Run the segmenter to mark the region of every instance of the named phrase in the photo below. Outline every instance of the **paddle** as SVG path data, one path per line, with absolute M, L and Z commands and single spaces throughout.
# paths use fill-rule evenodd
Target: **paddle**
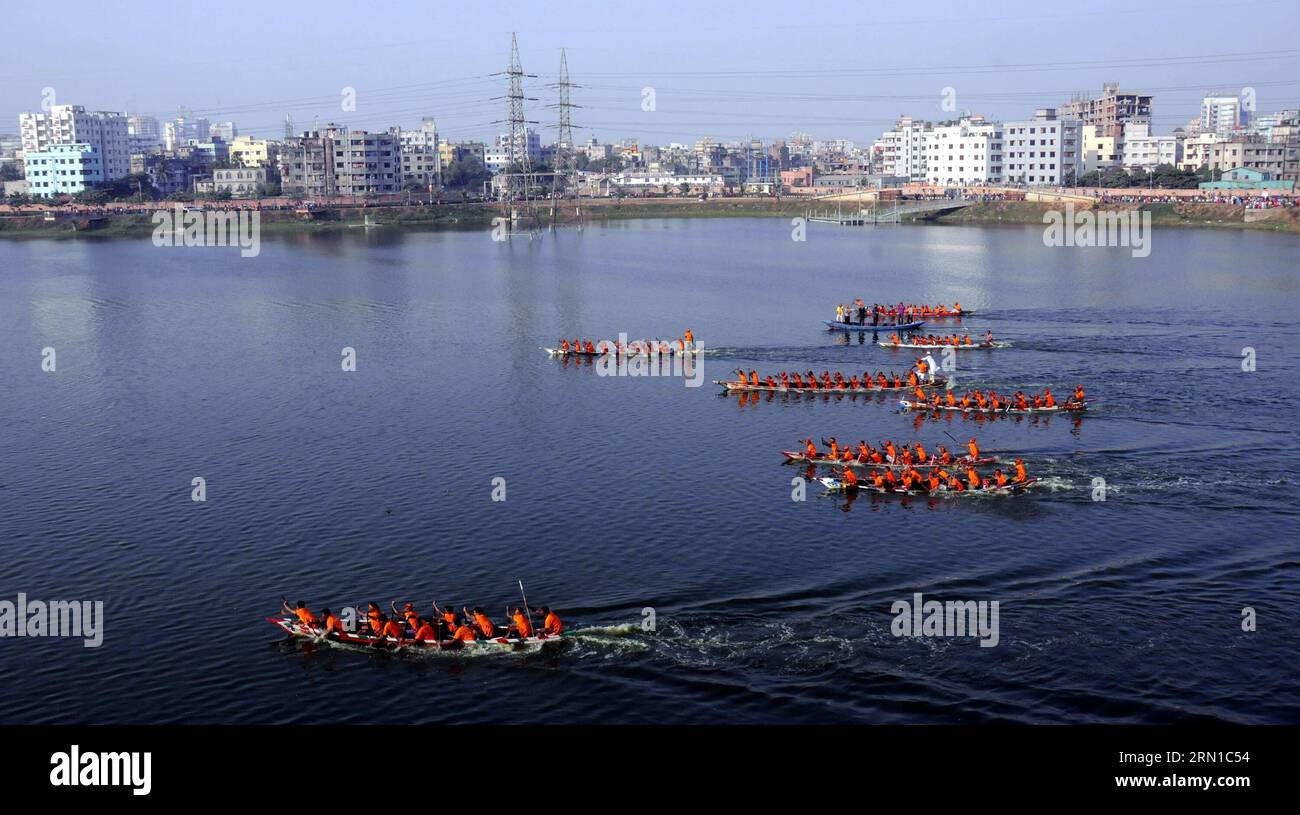
M 533 630 L 534 636 L 537 636 L 537 631 L 533 623 L 531 612 L 531 608 L 529 606 L 521 579 L 518 581 L 524 604 L 525 611 L 528 617 L 530 626 Z
M 436 600 L 431 602 L 438 620 L 436 634 L 440 643 L 442 640 L 442 635 L 441 635 L 444 624 L 443 616 L 442 613 L 438 607 Z

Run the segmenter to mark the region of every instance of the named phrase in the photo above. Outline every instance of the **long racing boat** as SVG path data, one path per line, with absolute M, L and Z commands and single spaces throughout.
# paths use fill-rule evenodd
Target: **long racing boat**
M 842 480 L 833 478 L 822 478 L 818 481 L 831 493 L 839 493 L 868 492 L 880 494 L 897 494 L 915 496 L 938 496 L 951 497 L 981 495 L 1020 495 L 1026 493 L 1039 479 L 1031 478 L 1019 483 L 1009 483 L 1003 487 L 989 486 L 974 490 L 951 490 L 943 486 L 937 490 L 917 489 L 907 490 L 900 486 L 894 487 L 877 487 L 873 484 L 861 482 L 852 486 L 847 485 Z
M 431 641 L 382 637 L 361 633 L 338 632 L 327 635 L 319 628 L 307 626 L 294 617 L 268 617 L 267 620 L 292 636 L 320 642 L 329 642 L 391 650 L 399 648 L 434 651 L 447 650 L 489 649 L 497 652 L 536 645 L 557 645 L 565 638 L 565 634 L 556 635 L 540 634 L 526 638 L 500 636 L 476 640 L 472 643 L 456 640 L 443 640 Z
M 861 332 L 870 331 L 874 332 L 885 331 L 903 331 L 916 329 L 926 324 L 925 320 L 894 324 L 861 324 L 831 320 L 823 320 L 829 331 L 842 331 Z
M 987 350 L 1011 347 L 1011 343 L 1000 341 L 989 343 L 982 342 L 969 344 L 923 344 L 885 341 L 877 343 L 881 348 L 893 348 L 918 349 L 932 351 L 939 351 L 950 348 L 954 350 Z
M 852 388 L 826 387 L 795 387 L 769 386 L 765 384 L 755 385 L 734 380 L 713 380 L 714 384 L 721 386 L 727 393 L 738 392 L 763 392 L 831 395 L 835 394 L 866 395 L 885 392 L 912 391 L 915 386 L 904 384 L 898 387 L 891 386 L 881 387 L 876 386 Z M 936 376 L 934 383 L 922 382 L 918 385 L 923 388 L 943 388 L 948 380 Z
M 812 458 L 805 453 L 784 450 L 780 452 L 788 462 L 792 462 L 820 464 L 830 466 L 845 466 L 886 469 L 926 468 L 936 466 L 950 467 L 967 466 L 981 466 L 999 463 L 1000 459 L 996 456 L 982 456 L 976 460 L 968 456 L 953 457 L 951 462 L 945 463 L 932 456 L 927 462 L 915 462 L 908 464 L 897 462 L 872 462 L 857 456 L 851 459 L 833 458 L 828 455 L 820 455 Z
M 982 408 L 975 405 L 964 407 L 957 405 L 952 406 L 942 403 L 935 405 L 908 400 L 900 400 L 900 405 L 903 410 L 940 410 L 960 413 L 983 414 L 1030 414 L 1072 412 L 1081 412 L 1086 410 L 1090 401 L 1086 400 L 1082 402 L 1069 401 L 1050 407 L 1040 407 L 1018 408 L 1013 405 L 998 408 L 986 407 Z

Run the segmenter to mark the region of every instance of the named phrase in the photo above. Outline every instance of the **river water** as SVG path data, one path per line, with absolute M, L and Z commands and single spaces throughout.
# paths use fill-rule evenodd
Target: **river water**
M 1123 248 L 1045 247 L 1041 227 L 812 227 L 796 242 L 787 219 L 620 221 L 499 243 L 487 231 L 421 232 L 376 229 L 264 238 L 257 258 L 230 248 L 157 248 L 147 239 L 0 242 L 0 598 L 103 600 L 103 646 L 56 638 L 1 639 L 0 722 L 1066 722 L 1300 722 L 1300 545 L 1297 536 L 1296 348 L 1300 345 L 1300 237 L 1227 230 L 1158 230 L 1147 258 Z M 857 295 L 871 301 L 954 302 L 977 310 L 961 330 L 992 331 L 1012 348 L 958 355 L 958 381 L 1004 390 L 1084 387 L 1100 403 L 1080 418 L 934 420 L 898 412 L 895 398 L 734 398 L 706 383 L 739 366 L 767 371 L 903 369 L 912 357 L 827 334 L 820 321 Z M 371 600 L 484 606 L 501 618 L 523 579 L 531 603 L 557 607 L 574 635 L 561 649 L 529 654 L 403 656 L 288 642 L 266 621 L 285 596 L 335 608 Z M 1022 455 L 1044 486 L 1022 497 L 919 499 L 826 497 L 780 460 L 802 437 L 949 443 L 976 435 L 984 448 Z M 598 366 L 553 360 L 538 350 L 565 337 L 677 337 L 688 326 L 708 349 L 696 388 L 681 376 L 606 376 Z M 969 637 L 895 637 L 891 606 L 919 592 L 927 599 L 999 603 L 997 646 Z M 206 479 L 206 502 L 192 501 L 193 478 Z M 43 348 L 56 349 L 56 370 L 41 370 Z M 355 349 L 356 371 L 342 371 L 343 348 Z

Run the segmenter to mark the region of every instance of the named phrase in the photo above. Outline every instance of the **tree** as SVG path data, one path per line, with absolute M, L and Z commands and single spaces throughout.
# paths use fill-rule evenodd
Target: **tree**
M 110 198 L 109 193 L 103 189 L 89 188 L 76 193 L 73 198 L 77 203 L 93 205 L 97 205 L 107 202 Z
M 488 171 L 476 156 L 468 156 L 462 159 L 452 162 L 444 171 L 443 178 L 445 186 L 453 188 L 479 188 L 486 181 L 491 179 L 492 173 Z

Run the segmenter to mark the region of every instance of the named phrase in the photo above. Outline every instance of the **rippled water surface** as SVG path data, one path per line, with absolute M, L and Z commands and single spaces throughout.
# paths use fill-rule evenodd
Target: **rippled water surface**
M 59 639 L 0 639 L 0 722 L 1131 722 L 1300 720 L 1300 607 L 1295 366 L 1300 339 L 1300 238 L 1238 231 L 1157 231 L 1149 258 L 1120 249 L 1045 248 L 1038 228 L 894 227 L 839 229 L 814 225 L 800 244 L 785 219 L 632 221 L 495 244 L 486 232 L 400 233 L 381 229 L 264 240 L 259 258 L 240 259 L 236 249 L 157 249 L 147 240 L 0 241 L 0 598 L 103 599 L 107 621 L 102 648 Z M 1014 347 L 960 356 L 958 379 L 999 390 L 1085 387 L 1101 404 L 1080 419 L 931 420 L 897 412 L 894 398 L 734 398 L 671 376 L 615 377 L 541 353 L 561 336 L 675 336 L 688 326 L 707 347 L 705 381 L 741 366 L 765 371 L 903 368 L 912 358 L 821 331 L 836 302 L 852 299 L 960 302 L 979 311 L 962 329 L 994 332 Z M 558 607 L 576 636 L 556 653 L 398 656 L 286 642 L 265 620 L 284 596 L 337 607 L 373 599 L 483 605 L 500 617 L 523 578 L 533 603 Z M 983 447 L 1022 454 L 1047 487 L 1017 498 L 834 500 L 809 484 L 806 502 L 791 501 L 797 470 L 778 455 L 807 435 L 943 443 L 978 435 Z M 890 605 L 918 592 L 930 598 L 1000 602 L 1000 641 L 894 638 Z M 207 479 L 207 503 L 189 500 L 194 476 Z M 56 348 L 57 372 L 41 372 L 41 348 Z M 341 372 L 342 348 L 356 348 L 358 371 Z M 1241 631 L 1245 606 L 1257 610 L 1258 631 Z M 506 501 L 492 502 L 493 478 L 506 478 Z M 1255 349 L 1258 371 L 1241 371 L 1245 347 Z M 1092 501 L 1093 478 L 1106 480 L 1107 501 Z M 643 608 L 655 609 L 656 632 L 642 631 Z

